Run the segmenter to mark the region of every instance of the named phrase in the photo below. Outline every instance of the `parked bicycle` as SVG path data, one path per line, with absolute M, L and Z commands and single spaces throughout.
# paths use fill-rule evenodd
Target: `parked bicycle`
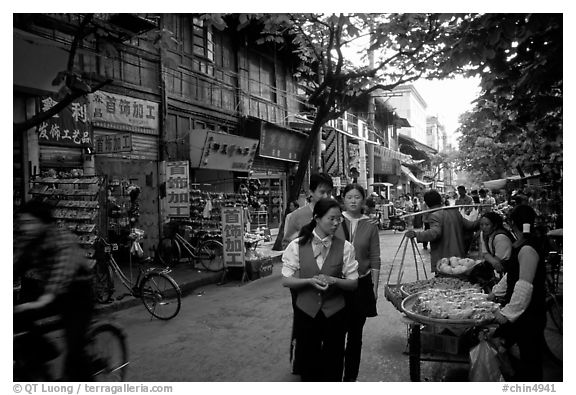
M 21 330 L 13 333 L 13 381 L 56 381 L 59 377 L 58 371 L 62 368 L 57 366 L 56 359 L 61 353 L 53 340 L 43 337 L 62 329 L 60 320 L 56 315 L 36 320 L 34 330 Z M 122 328 L 110 322 L 104 322 L 94 321 L 88 332 L 88 344 L 85 351 L 90 361 L 91 375 L 95 381 L 122 381 L 126 378 L 127 368 L 129 364 L 126 336 Z
M 99 237 L 97 244 L 98 258 L 95 266 L 94 287 L 94 293 L 99 303 L 106 303 L 111 301 L 114 293 L 114 276 L 116 276 L 127 290 L 128 293 L 119 297 L 130 296 L 140 298 L 151 315 L 162 320 L 169 320 L 177 315 L 181 307 L 181 291 L 175 280 L 169 275 L 170 269 L 166 268 L 161 269 L 152 267 L 147 269 L 143 268 L 145 264 L 151 260 L 136 260 L 139 271 L 136 279 L 133 283 L 124 273 L 114 259 L 113 252 L 118 250 L 118 245 L 107 243 L 104 238 Z
M 177 264 L 183 259 L 187 259 L 190 264 L 194 265 L 195 262 L 199 262 L 207 271 L 214 272 L 222 271 L 224 267 L 223 245 L 220 241 L 214 240 L 209 232 L 197 232 L 197 236 L 187 241 L 178 231 L 174 231 L 173 235 L 162 238 L 158 246 L 157 253 L 161 262 L 169 268 Z M 193 229 L 189 226 L 183 226 L 184 231 Z

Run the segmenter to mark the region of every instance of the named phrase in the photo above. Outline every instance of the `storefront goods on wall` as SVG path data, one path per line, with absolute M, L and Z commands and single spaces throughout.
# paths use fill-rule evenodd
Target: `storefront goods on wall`
M 40 124 L 37 129 L 39 143 L 45 145 L 51 145 L 73 147 L 92 147 L 93 141 L 93 132 L 89 120 L 87 99 L 82 97 L 75 100 L 61 111 Z M 58 103 L 50 97 L 41 97 L 38 104 L 40 111 L 45 111 L 53 107 Z

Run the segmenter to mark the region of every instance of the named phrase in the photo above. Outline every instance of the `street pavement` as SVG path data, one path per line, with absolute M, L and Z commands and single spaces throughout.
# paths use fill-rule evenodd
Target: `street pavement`
M 200 271 L 185 264 L 177 265 L 172 274 L 183 290 L 184 295 L 181 313 L 175 318 L 167 322 L 151 319 L 141 302 L 131 297 L 100 307 L 101 314 L 119 323 L 127 330 L 131 362 L 128 381 L 183 381 L 188 382 L 239 381 L 271 382 L 298 381 L 299 377 L 291 374 L 288 357 L 292 310 L 289 291 L 281 285 L 279 252 L 271 251 L 272 242 L 261 245 L 261 252 L 276 257 L 272 275 L 249 282 L 241 282 L 239 276 L 232 276 L 218 286 L 222 276 Z M 399 249 L 404 234 L 391 231 L 380 231 L 382 268 L 380 279 L 377 317 L 368 319 L 364 329 L 363 350 L 359 381 L 370 382 L 406 382 L 410 380 L 407 350 L 407 320 L 384 296 L 384 289 L 390 274 L 390 283 L 396 283 L 403 255 L 404 257 L 402 283 L 425 278 L 422 262 L 430 279 L 430 254 L 419 245 L 420 255 L 413 252 L 409 243 L 404 256 L 404 248 Z M 421 380 L 426 381 L 445 381 L 456 372 L 460 372 L 459 380 L 466 380 L 462 365 L 439 362 L 421 362 Z M 547 381 L 562 381 L 562 367 L 547 361 Z M 415 254 L 419 265 L 415 265 Z

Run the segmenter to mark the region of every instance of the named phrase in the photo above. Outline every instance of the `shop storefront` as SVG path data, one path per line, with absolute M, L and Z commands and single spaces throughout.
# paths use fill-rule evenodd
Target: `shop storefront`
M 252 165 L 249 183 L 249 193 L 255 197 L 256 203 L 251 205 L 251 225 L 253 229 L 262 226 L 269 228 L 279 228 L 285 211 L 288 204 L 287 200 L 288 190 L 306 140 L 306 136 L 302 133 L 257 119 L 252 118 L 247 120 L 244 126 L 244 133 L 252 138 L 257 138 L 259 142 L 257 154 Z
M 89 111 L 94 130 L 94 142 L 93 147 L 95 173 L 106 176 L 108 183 L 108 196 L 109 202 L 108 217 L 108 233 L 111 240 L 124 244 L 132 226 L 144 230 L 146 235 L 141 244 L 146 254 L 153 255 L 153 248 L 157 244 L 159 235 L 159 193 L 158 184 L 159 126 L 158 103 L 148 100 L 105 92 L 97 92 L 89 96 Z M 135 222 L 130 223 L 130 218 L 136 218 Z

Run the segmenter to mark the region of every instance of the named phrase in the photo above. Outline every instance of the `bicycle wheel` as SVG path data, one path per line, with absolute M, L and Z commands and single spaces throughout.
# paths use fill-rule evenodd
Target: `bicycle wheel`
M 94 271 L 92 279 L 92 284 L 94 297 L 97 303 L 108 303 L 111 301 L 114 290 L 114 285 L 113 274 L 110 267 L 107 262 L 99 262 L 97 261 L 94 267 Z
M 122 329 L 110 323 L 97 323 L 89 331 L 89 342 L 87 350 L 91 359 L 91 364 L 95 381 L 122 381 L 126 378 L 127 368 L 129 363 L 127 350 L 126 337 Z
M 176 316 L 180 310 L 181 304 L 181 290 L 175 281 L 168 275 L 164 273 L 153 272 L 146 275 L 143 279 L 140 286 L 140 296 L 147 310 L 155 317 L 162 320 L 168 320 Z
M 217 272 L 224 269 L 223 245 L 219 242 L 214 240 L 205 240 L 199 247 L 198 259 L 203 267 L 207 270 L 213 272 Z
M 180 262 L 181 254 L 181 249 L 179 244 L 174 238 L 168 237 L 164 237 L 160 242 L 158 246 L 157 252 L 160 259 L 163 265 L 170 267 L 175 265 Z
M 544 334 L 546 346 L 550 353 L 556 360 L 561 361 L 563 360 L 563 300 L 562 295 L 555 295 L 557 296 L 550 297 L 547 302 L 547 319 Z

